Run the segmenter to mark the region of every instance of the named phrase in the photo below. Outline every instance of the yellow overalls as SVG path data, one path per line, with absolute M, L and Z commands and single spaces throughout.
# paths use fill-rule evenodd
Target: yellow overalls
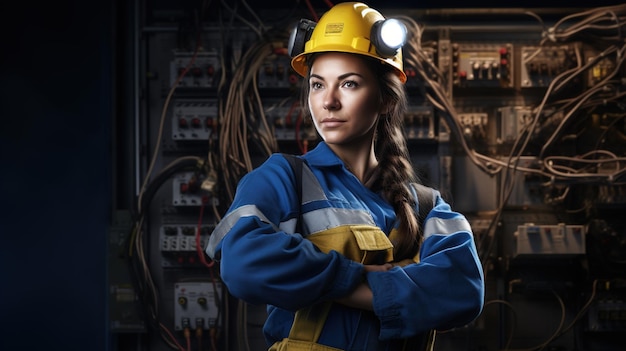
M 348 258 L 364 264 L 379 264 L 381 260 L 381 255 L 385 256 L 383 262 L 393 262 L 393 244 L 381 229 L 368 225 L 345 225 L 309 235 L 307 239 L 312 241 L 320 250 L 327 253 L 331 250 L 339 252 Z M 298 310 L 295 315 L 294 321 L 288 337 L 270 347 L 269 351 L 342 351 L 338 349 L 319 344 L 318 340 L 333 302 L 329 301 Z M 405 351 L 433 351 L 435 332 L 431 331 L 425 339 L 425 345 L 419 349 L 408 350 L 405 342 Z M 419 261 L 419 254 L 413 258 L 393 263 L 400 266 Z M 393 230 L 390 236 L 392 240 L 396 232 Z

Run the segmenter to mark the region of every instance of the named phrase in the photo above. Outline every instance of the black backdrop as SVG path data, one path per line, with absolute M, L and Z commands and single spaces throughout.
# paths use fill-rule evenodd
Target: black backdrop
M 4 2 L 2 6 L 0 65 L 0 192 L 2 208 L 0 214 L 0 350 L 107 350 L 106 291 L 106 242 L 110 208 L 110 133 L 112 97 L 111 53 L 112 3 L 104 0 L 76 1 L 22 1 Z

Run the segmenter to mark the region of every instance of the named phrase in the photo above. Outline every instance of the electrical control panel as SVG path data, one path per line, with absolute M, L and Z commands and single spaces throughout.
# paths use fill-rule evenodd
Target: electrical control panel
M 616 73 L 616 71 L 621 71 L 622 77 L 626 71 L 625 67 L 617 65 L 614 59 L 606 56 L 596 50 L 589 50 L 585 52 L 584 57 L 586 59 L 586 63 L 591 65 L 591 67 L 588 71 L 586 79 L 586 83 L 588 87 L 592 87 L 602 82 Z
M 192 88 L 215 88 L 219 80 L 222 68 L 217 53 L 213 52 L 199 52 L 197 53 L 181 51 L 175 51 L 173 59 L 170 64 L 170 73 L 169 86 L 177 85 L 181 87 Z
M 212 180 L 207 178 L 207 176 L 203 174 L 194 172 L 181 172 L 174 176 L 172 183 L 172 205 L 177 206 L 194 206 L 215 205 L 219 205 L 219 199 L 210 195 L 212 194 L 203 188 L 203 182 L 212 182 Z
M 626 329 L 626 301 L 619 297 L 619 294 L 611 297 L 605 297 L 597 301 L 591 306 L 588 314 L 587 327 L 587 331 L 600 332 L 619 332 L 623 333 Z
M 580 45 L 577 43 L 564 45 L 528 46 L 521 47 L 521 63 L 520 68 L 521 76 L 520 80 L 522 88 L 539 87 L 548 87 L 553 80 L 561 74 L 582 64 L 582 56 Z
M 459 113 L 459 121 L 460 125 L 463 129 L 464 135 L 468 136 L 474 139 L 484 140 L 487 136 L 488 119 L 488 114 L 483 112 L 477 112 L 475 113 Z
M 619 225 L 626 202 L 623 162 L 626 148 L 626 120 L 624 112 L 624 75 L 626 71 L 623 37 L 624 12 L 620 7 L 605 11 L 595 9 L 570 17 L 574 9 L 552 9 L 548 11 L 501 9 L 452 9 L 422 10 L 409 6 L 384 9 L 387 15 L 408 17 L 420 25 L 403 49 L 407 102 L 402 128 L 416 174 L 424 183 L 437 189 L 454 210 L 468 217 L 485 276 L 485 307 L 500 303 L 517 312 L 514 333 L 508 329 L 514 315 L 485 309 L 479 320 L 438 336 L 437 349 L 527 349 L 539 339 L 548 341 L 537 348 L 590 351 L 610 348 L 591 343 L 582 331 L 604 335 L 625 330 L 622 322 L 624 291 L 617 289 L 598 295 L 587 305 L 579 299 L 594 296 L 592 282 L 598 277 L 613 282 L 623 271 L 625 230 Z M 219 261 L 210 262 L 203 250 L 233 201 L 238 181 L 274 153 L 305 154 L 320 138 L 308 114 L 301 109 L 303 78 L 293 71 L 287 50 L 290 30 L 297 19 L 314 15 L 301 2 L 284 9 L 251 2 L 236 5 L 216 2 L 199 6 L 166 2 L 162 4 L 147 4 L 140 17 L 148 22 L 135 42 L 138 64 L 132 76 L 136 111 L 125 119 L 133 139 L 127 155 L 133 155 L 135 179 L 125 179 L 124 189 L 135 189 L 144 205 L 133 229 L 111 247 L 132 252 L 137 290 L 128 289 L 126 278 L 111 284 L 112 297 L 122 300 L 112 312 L 120 324 L 122 308 L 133 305 L 133 292 L 142 291 L 141 303 L 146 311 L 159 310 L 158 325 L 149 313 L 140 324 L 136 312 L 127 321 L 139 332 L 148 332 L 143 348 L 158 351 L 182 348 L 188 334 L 200 331 L 198 340 L 190 339 L 190 350 L 211 343 L 214 350 L 245 349 L 267 350 L 262 330 L 265 309 L 254 310 L 230 295 L 220 280 Z M 577 317 L 570 328 L 553 338 L 537 336 L 534 320 L 542 313 Z M 316 16 L 323 12 L 322 4 L 313 4 Z M 566 17 L 575 31 L 559 22 Z M 558 328 L 547 322 L 541 330 Z M 605 219 L 614 226 L 596 224 Z M 146 190 L 139 186 L 146 179 Z
M 208 238 L 215 226 L 206 224 L 199 227 L 190 223 L 169 223 L 162 226 L 159 232 L 159 237 L 160 247 L 163 259 L 162 262 L 163 267 L 193 267 L 199 265 L 198 251 L 202 252 L 206 245 Z
M 217 281 L 212 281 L 200 282 L 196 281 L 186 282 L 181 281 L 174 284 L 174 321 L 176 330 L 182 330 L 186 328 L 193 330 L 201 329 L 206 330 L 220 326 L 219 314 L 220 308 L 220 303 L 219 298 L 222 288 L 221 282 Z
M 285 53 L 271 55 L 265 59 L 258 73 L 258 86 L 260 89 L 271 88 L 299 88 L 302 79 L 291 67 L 291 58 Z
M 410 140 L 434 140 L 436 136 L 436 121 L 434 111 L 431 106 L 410 106 L 407 113 L 405 114 L 404 125 L 406 138 Z
M 517 241 L 516 255 L 585 255 L 585 228 L 581 225 L 567 225 L 563 224 L 555 225 L 545 225 L 525 224 L 518 227 L 516 235 Z
M 290 99 L 291 100 L 272 103 L 268 103 L 264 113 L 269 125 L 271 126 L 275 137 L 278 141 L 291 141 L 312 140 L 318 137 L 317 136 L 310 117 L 305 117 L 298 100 Z
M 498 143 L 511 143 L 518 139 L 523 131 L 528 131 L 528 127 L 530 126 L 533 116 L 532 108 L 529 106 L 506 106 L 497 108 L 497 113 L 499 125 Z
M 452 61 L 454 80 L 454 86 L 466 88 L 481 87 L 510 88 L 514 88 L 513 63 L 513 45 L 509 43 L 495 44 L 469 43 L 452 43 Z
M 442 73 L 438 68 L 439 63 L 447 59 L 447 57 L 442 57 L 440 61 L 438 54 L 438 48 L 434 46 L 422 46 L 422 52 L 426 61 L 421 66 L 426 70 L 425 74 L 433 80 L 438 81 Z M 409 88 L 422 87 L 426 82 L 422 79 L 421 79 L 418 73 L 418 68 L 412 66 L 411 62 L 406 62 L 403 67 L 405 73 L 407 77 L 406 86 Z
M 178 99 L 173 104 L 171 118 L 172 133 L 171 134 L 173 140 L 178 141 L 205 141 L 211 138 L 217 138 L 218 112 L 217 102 L 204 99 L 198 99 L 192 100 Z

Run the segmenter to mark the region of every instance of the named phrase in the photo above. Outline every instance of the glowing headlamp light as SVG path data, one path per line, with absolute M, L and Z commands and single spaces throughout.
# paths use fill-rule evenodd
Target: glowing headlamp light
M 388 19 L 379 21 L 373 24 L 371 31 L 371 40 L 377 50 L 378 54 L 384 57 L 390 57 L 395 56 L 400 48 L 406 43 L 407 29 L 405 25 L 400 21 L 396 19 Z

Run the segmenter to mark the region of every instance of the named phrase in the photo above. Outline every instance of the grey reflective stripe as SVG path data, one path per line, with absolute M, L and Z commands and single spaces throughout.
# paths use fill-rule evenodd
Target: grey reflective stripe
M 325 193 L 314 174 L 306 164 L 303 168 L 302 181 L 302 204 L 304 204 L 320 200 L 327 200 Z
M 215 254 L 215 250 L 218 244 L 233 227 L 240 218 L 256 216 L 263 222 L 270 224 L 277 230 L 278 230 L 256 206 L 257 205 L 245 205 L 238 208 L 224 217 L 218 224 L 210 236 L 205 252 L 213 259 Z
M 424 228 L 424 239 L 436 234 L 445 235 L 461 231 L 472 233 L 471 227 L 468 221 L 464 217 L 460 217 L 448 219 L 446 219 L 435 217 L 430 217 L 426 222 Z
M 308 212 L 303 213 L 302 234 L 304 236 L 348 224 L 364 224 L 375 225 L 373 218 L 369 212 L 365 210 L 337 208 L 322 208 Z M 306 164 L 303 168 L 302 191 L 302 205 L 317 201 L 326 201 L 327 197 L 324 190 L 310 168 Z
M 364 210 L 336 208 L 324 208 L 312 211 L 303 214 L 304 219 L 303 230 L 306 235 L 348 224 L 363 224 L 376 225 L 370 213 Z
M 287 233 L 294 233 L 296 228 L 297 218 L 293 218 L 287 221 L 279 223 L 279 229 Z

